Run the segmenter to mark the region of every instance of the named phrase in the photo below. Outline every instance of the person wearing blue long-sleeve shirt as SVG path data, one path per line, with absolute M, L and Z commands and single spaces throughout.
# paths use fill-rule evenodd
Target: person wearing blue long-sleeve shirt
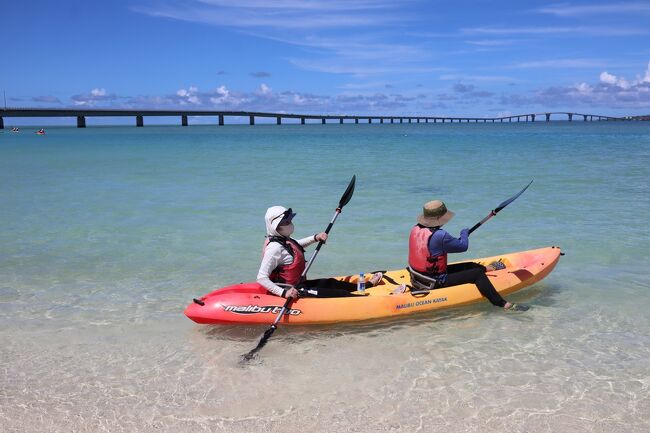
M 469 247 L 469 229 L 462 229 L 459 237 L 455 238 L 441 227 L 456 215 L 447 209 L 443 201 L 435 200 L 424 204 L 422 213 L 418 218 L 417 223 L 411 231 L 409 239 L 409 266 L 415 271 L 436 279 L 440 287 L 448 287 L 468 283 L 475 284 L 482 295 L 488 299 L 493 305 L 505 308 L 507 310 L 526 311 L 529 307 L 508 302 L 498 293 L 485 273 L 487 269 L 492 271 L 496 265 L 491 265 L 487 268 L 477 263 L 467 262 L 447 265 L 447 254 L 466 252 Z

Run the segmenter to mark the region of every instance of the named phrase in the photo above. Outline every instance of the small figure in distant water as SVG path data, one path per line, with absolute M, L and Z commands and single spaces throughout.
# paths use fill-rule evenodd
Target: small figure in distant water
M 45 130 L 42 128 L 40 129 L 35 133 L 39 135 L 43 135 L 45 134 Z
M 18 127 L 14 127 L 10 130 L 13 132 L 18 132 L 20 131 Z

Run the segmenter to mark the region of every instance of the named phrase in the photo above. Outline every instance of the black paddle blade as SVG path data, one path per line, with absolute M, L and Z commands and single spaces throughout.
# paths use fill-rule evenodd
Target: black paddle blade
M 514 196 L 500 204 L 497 208 L 494 209 L 494 213 L 496 214 L 524 193 L 533 182 L 533 180 L 532 179 L 528 185 L 527 185 L 519 192 Z
M 262 349 L 266 344 L 268 340 L 274 332 L 277 326 L 273 325 L 265 331 L 257 346 L 249 352 L 241 356 L 241 362 L 247 362 L 253 359 L 258 351 Z
M 351 199 L 354 192 L 356 179 L 356 175 L 353 175 L 353 176 L 346 190 L 342 196 L 339 202 L 339 209 L 341 209 L 346 205 L 348 204 Z

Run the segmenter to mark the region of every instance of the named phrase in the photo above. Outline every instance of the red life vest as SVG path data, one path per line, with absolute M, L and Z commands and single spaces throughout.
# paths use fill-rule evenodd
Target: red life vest
M 436 256 L 431 256 L 428 247 L 430 238 L 436 230 L 418 225 L 415 225 L 410 233 L 409 240 L 409 266 L 414 270 L 421 273 L 425 273 L 437 275 L 446 273 L 447 267 L 447 253 Z
M 274 236 L 266 239 L 263 250 L 264 252 L 270 242 L 278 242 L 286 249 L 293 258 L 293 262 L 288 265 L 279 265 L 269 276 L 270 280 L 275 283 L 280 283 L 289 284 L 294 286 L 300 282 L 302 274 L 306 267 L 304 251 L 301 245 L 293 239 Z

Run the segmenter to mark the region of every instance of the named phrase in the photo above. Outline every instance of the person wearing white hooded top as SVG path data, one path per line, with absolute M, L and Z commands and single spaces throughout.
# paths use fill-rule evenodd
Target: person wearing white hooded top
M 320 241 L 325 242 L 328 237 L 327 233 L 323 232 L 297 240 L 290 238 L 294 231 L 293 218 L 296 214 L 292 212 L 291 208 L 287 209 L 281 206 L 273 206 L 268 209 L 265 216 L 267 235 L 265 242 L 262 261 L 257 276 L 257 281 L 271 293 L 278 296 L 296 298 L 300 296 L 315 297 L 339 297 L 358 296 L 351 293 L 357 290 L 356 284 L 337 280 L 333 278 L 301 281 L 301 275 L 305 268 L 304 248 Z M 384 275 L 377 272 L 365 286 L 370 287 L 379 283 Z M 290 285 L 290 289 L 282 287 L 275 283 Z

